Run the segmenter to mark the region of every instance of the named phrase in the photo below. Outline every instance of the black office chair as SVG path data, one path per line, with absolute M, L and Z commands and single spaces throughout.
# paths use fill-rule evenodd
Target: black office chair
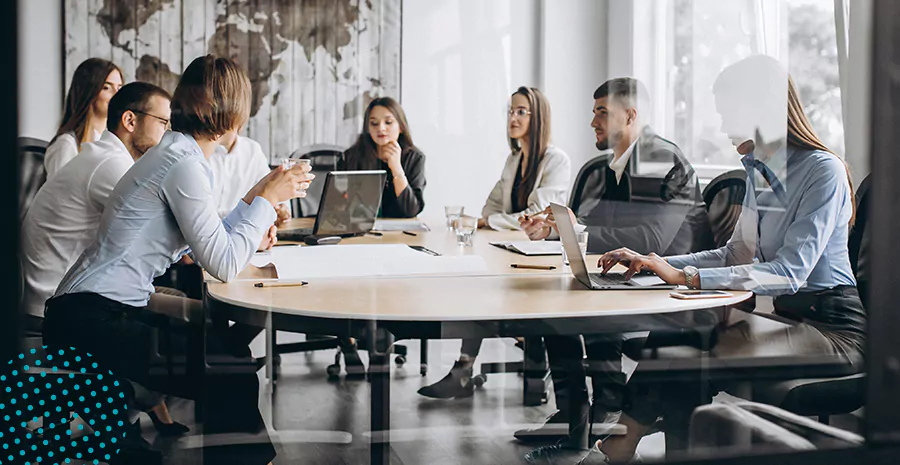
M 24 218 L 26 213 L 39 189 L 43 185 L 46 180 L 46 173 L 43 165 L 44 161 L 45 153 L 49 143 L 43 140 L 34 138 L 20 137 L 18 140 L 18 149 L 20 160 L 19 167 L 20 171 L 19 182 L 19 215 L 20 223 Z
M 754 400 L 774 405 L 793 413 L 806 416 L 815 416 L 822 424 L 828 424 L 832 415 L 848 414 L 864 406 L 866 376 L 863 372 L 848 376 L 835 378 L 791 380 L 768 387 L 764 390 L 758 389 L 754 391 Z M 861 299 L 865 308 L 869 305 L 868 290 L 868 279 L 866 266 L 868 249 L 869 221 L 869 194 L 871 182 L 869 175 L 860 185 L 857 191 L 857 214 L 854 226 L 850 233 L 848 243 L 852 268 L 857 278 Z
M 742 170 L 734 170 L 722 174 L 712 180 L 704 190 L 702 196 L 707 210 L 710 227 L 712 231 L 715 247 L 722 247 L 730 238 L 741 212 L 743 200 L 746 193 L 746 172 Z

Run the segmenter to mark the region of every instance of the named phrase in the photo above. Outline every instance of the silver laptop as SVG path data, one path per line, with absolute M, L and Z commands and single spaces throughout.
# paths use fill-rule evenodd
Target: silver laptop
M 562 244 L 566 252 L 573 274 L 578 281 L 586 287 L 593 290 L 631 290 L 643 288 L 664 289 L 673 289 L 678 286 L 668 284 L 655 275 L 644 275 L 636 276 L 629 280 L 625 280 L 624 273 L 610 272 L 605 275 L 599 273 L 589 273 L 585 259 L 578 244 L 573 223 L 571 219 L 569 208 L 559 204 L 551 203 L 551 210 L 555 219 Z

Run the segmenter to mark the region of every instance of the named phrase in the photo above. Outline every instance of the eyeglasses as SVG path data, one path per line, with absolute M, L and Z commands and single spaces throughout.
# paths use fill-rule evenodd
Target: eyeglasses
M 164 123 L 166 129 L 170 131 L 171 127 L 170 121 L 171 120 L 160 117 L 144 112 L 136 110 L 129 110 L 134 113 L 139 114 L 146 116 L 148 116 L 158 120 Z
M 509 118 L 513 118 L 522 119 L 531 114 L 531 111 L 527 110 L 523 108 L 517 108 L 513 109 L 509 109 L 508 114 Z

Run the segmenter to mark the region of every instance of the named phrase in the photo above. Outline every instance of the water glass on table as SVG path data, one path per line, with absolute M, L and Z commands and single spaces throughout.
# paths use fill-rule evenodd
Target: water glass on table
M 463 215 L 464 211 L 464 206 L 445 206 L 446 226 L 449 231 L 454 231 L 456 221 Z
M 310 160 L 308 159 L 281 158 L 278 163 L 283 166 L 285 170 L 289 170 L 299 163 L 304 164 L 310 164 Z
M 586 255 L 589 234 L 586 230 L 581 232 L 576 232 L 576 237 L 582 257 Z M 563 266 L 569 266 L 570 264 L 568 257 L 566 253 L 565 247 L 562 247 Z
M 470 216 L 460 216 L 456 221 L 455 230 L 458 246 L 473 247 L 473 237 L 477 228 L 478 218 Z

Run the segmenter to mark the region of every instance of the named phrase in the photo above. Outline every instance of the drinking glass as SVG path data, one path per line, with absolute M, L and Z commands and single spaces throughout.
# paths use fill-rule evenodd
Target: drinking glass
M 454 231 L 456 221 L 463 215 L 464 211 L 464 206 L 445 206 L 446 226 L 449 231 Z
M 304 164 L 310 164 L 310 160 L 308 159 L 281 158 L 280 163 L 284 168 L 285 170 L 289 170 L 299 163 Z
M 478 218 L 470 216 L 460 216 L 456 221 L 456 227 L 455 227 L 457 242 L 459 246 L 469 247 L 473 247 L 473 239 L 477 226 Z
M 576 237 L 582 257 L 584 258 L 586 254 L 589 234 L 586 230 L 582 232 L 576 232 Z M 562 247 L 562 254 L 563 262 L 564 266 L 569 266 L 570 264 L 569 260 L 566 253 L 565 247 Z

